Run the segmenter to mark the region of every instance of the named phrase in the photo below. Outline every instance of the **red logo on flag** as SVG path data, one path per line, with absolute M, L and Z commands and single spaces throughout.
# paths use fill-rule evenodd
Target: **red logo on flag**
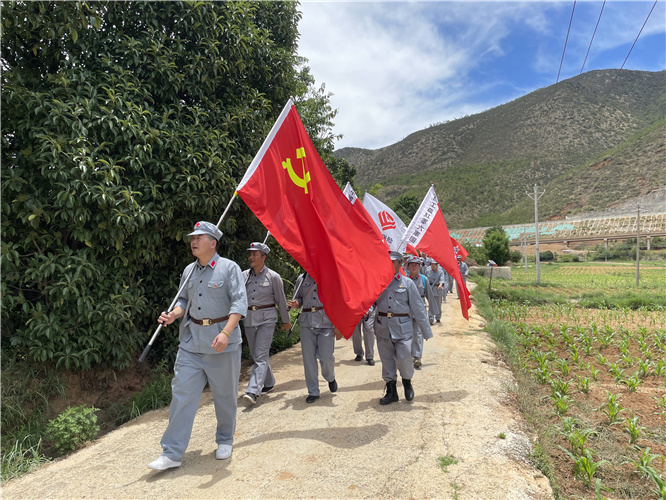
M 396 229 L 396 225 L 395 221 L 391 215 L 387 211 L 381 211 L 378 215 L 380 223 L 382 230 Z

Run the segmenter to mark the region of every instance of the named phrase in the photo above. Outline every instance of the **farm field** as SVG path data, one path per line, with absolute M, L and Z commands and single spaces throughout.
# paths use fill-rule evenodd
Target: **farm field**
M 664 459 L 666 452 L 666 267 L 660 262 L 651 262 L 641 266 L 640 287 L 635 287 L 635 264 L 624 265 L 595 263 L 541 264 L 541 285 L 537 287 L 535 269 L 514 268 L 512 281 L 493 280 L 491 293 L 494 329 L 504 329 L 509 332 L 505 346 L 522 392 L 531 400 L 528 419 L 540 429 L 538 449 L 544 454 L 543 465 L 559 498 L 666 498 Z M 488 279 L 478 278 L 480 288 L 488 289 Z

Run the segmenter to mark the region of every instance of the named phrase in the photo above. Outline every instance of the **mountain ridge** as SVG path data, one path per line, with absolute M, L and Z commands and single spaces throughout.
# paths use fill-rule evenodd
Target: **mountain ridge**
M 365 189 L 378 182 L 383 186 L 377 193 L 378 197 L 391 205 L 402 195 L 411 195 L 421 199 L 430 184 L 434 184 L 449 227 L 464 227 L 527 222 L 534 215 L 524 191 L 536 184 L 554 194 L 545 200 L 543 217 L 562 217 L 584 211 L 601 210 L 635 197 L 643 196 L 666 184 L 666 71 L 650 72 L 623 70 L 595 70 L 532 92 L 512 101 L 479 113 L 417 131 L 397 143 L 375 150 L 343 148 L 333 153 L 357 168 L 356 184 Z M 579 179 L 587 179 L 598 192 L 584 193 Z M 641 180 L 632 186 L 631 175 Z

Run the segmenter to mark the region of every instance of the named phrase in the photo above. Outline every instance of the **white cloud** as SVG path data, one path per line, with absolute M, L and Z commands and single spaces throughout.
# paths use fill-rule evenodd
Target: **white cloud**
M 336 147 L 354 146 L 374 149 L 389 145 L 431 124 L 478 112 L 506 101 L 507 93 L 513 99 L 537 83 L 531 90 L 543 85 L 544 78 L 555 78 L 560 60 L 566 25 L 555 24 L 554 17 L 569 19 L 570 3 L 534 2 L 306 2 L 299 7 L 304 16 L 299 26 L 300 36 L 299 53 L 307 59 L 318 84 L 326 83 L 326 89 L 334 94 L 330 101 L 339 111 L 334 132 L 345 135 Z M 533 72 L 533 80 L 506 75 L 483 78 L 478 73 L 485 74 L 486 65 L 502 63 L 530 35 L 530 59 L 510 61 L 522 70 Z M 574 63 L 565 58 L 565 65 L 580 68 L 593 27 L 581 16 L 581 27 L 570 40 Z M 621 25 L 622 40 L 637 33 L 635 24 L 628 21 Z M 581 13 L 587 10 L 587 18 L 598 16 L 598 8 L 590 2 L 581 2 Z M 612 1 L 607 5 L 609 24 L 618 23 Z M 597 36 L 600 40 L 598 50 L 611 42 L 600 27 Z M 494 88 L 506 87 L 501 98 L 494 94 Z M 523 38 L 513 38 L 519 32 Z M 524 51 L 519 57 L 528 58 Z

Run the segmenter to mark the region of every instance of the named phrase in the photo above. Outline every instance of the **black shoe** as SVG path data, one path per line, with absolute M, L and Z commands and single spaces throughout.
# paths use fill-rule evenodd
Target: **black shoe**
M 319 397 L 319 396 L 308 395 L 306 399 L 306 403 L 311 404 L 309 403 L 313 403 L 320 398 Z
M 380 399 L 380 405 L 387 405 L 399 401 L 399 400 L 396 388 L 396 381 L 391 381 L 386 383 L 386 393 L 384 397 Z
M 441 323 L 441 320 L 436 320 L 436 323 Z
M 271 392 L 274 388 L 274 386 L 264 386 L 261 392 L 263 393 L 267 393 Z
M 367 364 L 371 366 L 374 366 L 375 365 L 375 361 L 373 359 L 369 359 L 368 361 L 367 359 Z
M 329 388 L 332 393 L 335 393 L 338 389 L 338 385 L 335 379 L 334 380 L 328 383 Z
M 253 404 L 256 402 L 257 398 L 257 397 L 255 394 L 251 393 L 245 393 L 243 397 L 246 400 Z
M 363 360 L 363 356 L 361 355 L 357 355 L 354 360 L 355 361 L 359 362 Z
M 403 377 L 402 381 L 405 394 L 405 397 L 407 401 L 412 401 L 414 398 L 414 391 L 411 383 L 411 379 L 404 379 Z

